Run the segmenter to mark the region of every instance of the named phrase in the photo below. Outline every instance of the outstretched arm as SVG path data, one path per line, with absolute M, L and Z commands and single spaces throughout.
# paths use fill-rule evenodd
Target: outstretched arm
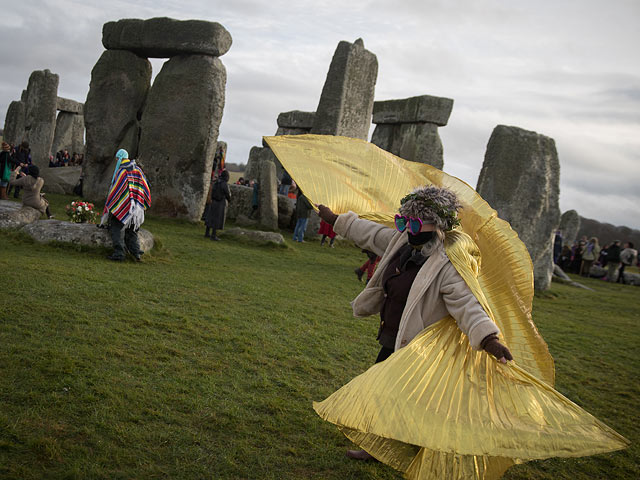
M 317 205 L 319 216 L 326 222 L 332 225 L 335 232 L 340 235 L 350 239 L 360 247 L 374 252 L 377 256 L 382 256 L 387 248 L 396 231 L 390 228 L 368 220 L 358 218 L 358 215 L 353 212 L 337 215 L 329 208 L 323 205 Z

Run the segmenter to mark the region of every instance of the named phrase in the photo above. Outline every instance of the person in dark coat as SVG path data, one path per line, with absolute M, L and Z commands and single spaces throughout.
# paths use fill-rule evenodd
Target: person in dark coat
M 210 186 L 207 198 L 207 207 L 205 219 L 205 225 L 206 227 L 205 236 L 215 241 L 221 240 L 216 234 L 216 230 L 223 230 L 225 221 L 227 204 L 231 199 L 230 190 L 228 185 L 229 175 L 228 170 L 223 170 L 220 175 Z
M 299 242 L 303 242 L 309 216 L 311 210 L 313 210 L 313 207 L 307 198 L 302 193 L 301 189 L 298 189 L 296 204 L 296 212 L 297 222 L 294 231 L 293 240 Z

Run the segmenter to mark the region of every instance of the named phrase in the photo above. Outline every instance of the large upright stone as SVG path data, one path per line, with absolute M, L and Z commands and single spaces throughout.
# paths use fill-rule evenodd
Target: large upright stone
M 105 48 L 131 51 L 143 57 L 151 57 L 166 58 L 184 54 L 200 54 L 218 57 L 224 55 L 230 48 L 232 41 L 230 33 L 219 23 L 200 20 L 177 20 L 165 17 L 144 20 L 140 19 L 124 19 L 114 22 L 108 22 L 104 24 L 102 41 Z
M 52 145 L 52 152 L 57 152 L 66 149 L 70 152 L 80 153 L 84 152 L 84 117 L 78 114 L 65 111 L 60 111 L 57 118 L 54 139 Z
M 226 69 L 218 58 L 205 55 L 181 55 L 172 58 L 164 64 L 150 91 L 142 119 L 142 131 L 140 139 L 140 159 L 151 187 L 153 201 L 152 210 L 162 215 L 182 217 L 196 221 L 200 219 L 203 210 L 210 181 L 210 174 L 216 149 L 219 127 L 222 117 L 225 99 Z
M 428 164 L 442 169 L 444 161 L 442 143 L 438 133 L 438 127 L 446 125 L 452 110 L 453 100 L 447 98 L 425 95 L 404 99 L 374 102 L 373 121 L 376 125 L 371 142 L 383 149 L 407 160 Z
M 26 103 L 22 101 L 12 101 L 9 106 L 6 114 L 3 135 L 4 140 L 9 143 L 16 145 L 23 141 L 25 133 L 25 119 Z
M 32 72 L 28 83 L 25 116 L 25 140 L 29 142 L 33 164 L 43 167 L 47 167 L 55 130 L 57 107 L 57 95 L 59 76 L 47 70 Z
M 576 210 L 569 210 L 562 213 L 559 229 L 560 229 L 562 233 L 564 246 L 565 245 L 571 246 L 576 239 L 581 225 L 581 218 Z
M 525 244 L 530 254 L 534 267 L 535 289 L 540 290 L 548 289 L 553 271 L 553 236 L 560 222 L 559 197 L 559 162 L 554 139 L 515 127 L 499 125 L 494 129 L 488 144 L 484 162 L 478 181 L 477 192 L 498 212 L 499 217 L 509 222 Z
M 432 165 L 437 168 L 442 169 L 444 163 L 443 156 L 443 146 L 438 132 L 438 128 L 435 124 L 427 123 L 404 123 L 402 124 L 381 124 L 377 125 L 372 136 L 371 142 L 381 148 L 406 160 Z
M 270 230 L 278 230 L 278 200 L 277 189 L 276 168 L 274 162 L 268 160 L 260 162 L 259 187 L 259 223 L 261 227 Z
M 270 161 L 277 165 L 277 158 L 270 148 L 266 147 L 261 147 L 253 146 L 250 151 L 248 161 L 243 176 L 247 179 L 251 180 L 260 178 L 261 165 L 263 162 Z
M 364 48 L 362 38 L 352 44 L 343 40 L 339 43 L 333 57 L 327 76 L 316 113 L 311 134 L 338 135 L 363 139 L 367 139 L 370 126 L 373 107 L 375 86 L 377 77 L 378 65 L 376 56 Z
M 150 62 L 130 52 L 113 50 L 104 52 L 92 70 L 90 87 L 84 107 L 84 118 L 86 129 L 86 143 L 83 191 L 85 198 L 97 201 L 105 198 L 115 165 L 115 154 L 119 148 L 125 148 L 129 153 L 131 158 L 136 158 L 138 150 L 139 124 L 143 106 L 149 91 L 152 71 Z

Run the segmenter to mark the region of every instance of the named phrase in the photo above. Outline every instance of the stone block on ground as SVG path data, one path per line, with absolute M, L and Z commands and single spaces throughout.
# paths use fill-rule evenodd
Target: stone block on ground
M 8 200 L 0 200 L 0 229 L 12 229 L 19 228 L 23 226 L 38 221 L 41 215 L 40 211 L 28 206 L 23 206 L 20 202 L 16 202 Z
M 228 230 L 224 230 L 224 237 L 229 236 L 233 236 L 249 238 L 254 242 L 263 243 L 269 243 L 284 244 L 284 238 L 280 233 L 263 231 L 244 229 L 236 227 Z
M 426 95 L 400 99 L 375 102 L 373 108 L 373 124 L 423 123 L 431 123 L 441 126 L 447 125 L 453 106 L 453 99 Z
M 297 201 L 284 195 L 277 195 L 278 211 L 278 228 L 284 230 L 293 230 L 295 226 L 295 202 Z
M 353 44 L 345 41 L 339 42 L 331 63 L 316 112 L 311 133 L 316 134 L 345 136 L 367 140 L 372 116 L 375 87 L 378 70 L 378 64 L 376 56 L 365 48 L 362 39 L 358 39 Z
M 294 111 L 283 112 L 278 115 L 277 122 L 278 127 L 294 129 L 305 129 L 310 130 L 313 126 L 315 118 L 315 112 L 309 112 L 305 111 L 293 110 Z
M 92 70 L 90 87 L 84 107 L 84 117 L 86 129 L 86 149 L 85 153 L 83 193 L 86 198 L 95 201 L 103 200 L 106 196 L 116 163 L 115 154 L 119 148 L 125 148 L 129 153 L 131 158 L 136 158 L 138 150 L 139 118 L 150 87 L 151 77 L 151 65 L 149 61 L 127 51 L 105 51 Z
M 56 121 L 59 76 L 47 70 L 32 72 L 28 82 L 25 115 L 25 140 L 29 142 L 33 163 L 41 168 L 48 166 L 48 162 L 55 131 Z
M 203 211 L 210 182 L 220 123 L 222 119 L 225 98 L 226 70 L 219 58 L 203 55 L 182 55 L 176 56 L 165 62 L 149 93 L 142 118 L 139 151 L 139 159 L 143 167 L 152 190 L 152 212 L 162 215 L 185 218 L 195 221 L 199 220 Z
M 17 145 L 21 143 L 24 138 L 25 132 L 25 124 L 26 102 L 22 101 L 12 101 L 9 106 L 6 114 L 3 135 L 4 141 Z
M 83 115 L 83 103 L 74 100 L 61 97 L 57 97 L 57 110 L 70 113 L 74 113 L 78 114 Z
M 49 219 L 51 220 L 42 220 L 25 226 L 20 230 L 26 233 L 39 243 L 59 242 L 92 247 L 103 247 L 112 248 L 113 245 L 111 239 L 109 229 L 98 228 L 96 224 L 82 223 L 74 223 L 65 221 Z M 148 230 L 140 229 L 138 233 L 139 241 L 141 250 L 146 253 L 152 249 L 154 245 L 154 239 L 152 234 Z
M 178 20 L 165 17 L 146 19 L 125 19 L 105 23 L 102 32 L 102 43 L 106 49 L 125 50 L 133 52 L 142 57 L 170 58 L 177 55 L 192 54 L 199 54 L 219 57 L 225 54 L 231 46 L 232 40 L 230 33 L 220 23 L 201 20 Z
M 431 123 L 404 123 L 400 124 L 377 124 L 370 142 L 393 154 L 406 160 L 428 164 L 440 169 L 443 167 L 443 147 L 438 132 L 438 127 Z
M 625 284 L 636 286 L 640 286 L 640 275 L 638 274 L 625 272 L 624 275 L 624 280 Z
M 535 287 L 538 291 L 547 289 L 551 280 L 553 269 L 553 244 L 554 234 L 560 222 L 559 197 L 559 162 L 554 139 L 519 128 L 499 125 L 494 130 L 489 141 L 482 169 L 480 173 L 476 190 L 498 213 L 499 217 L 509 222 L 526 246 L 533 262 Z
M 226 219 L 235 220 L 241 216 L 249 217 L 252 211 L 252 188 L 245 186 L 229 184 L 229 187 L 232 200 L 228 203 L 226 214 Z
M 606 276 L 607 272 L 604 268 L 599 265 L 594 264 L 590 267 L 589 272 L 589 276 L 595 278 L 602 278 Z

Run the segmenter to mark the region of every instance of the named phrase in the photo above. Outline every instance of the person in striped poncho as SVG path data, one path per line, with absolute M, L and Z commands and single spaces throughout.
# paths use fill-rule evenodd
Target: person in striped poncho
M 114 252 L 108 258 L 115 261 L 123 261 L 126 256 L 126 251 L 129 251 L 136 261 L 140 261 L 141 256 L 144 252 L 140 249 L 137 232 L 144 221 L 144 211 L 151 206 L 150 190 L 144 173 L 134 160 L 129 160 L 127 150 L 121 149 L 116 154 L 117 162 L 112 179 L 107 198 L 101 224 L 109 223 Z

